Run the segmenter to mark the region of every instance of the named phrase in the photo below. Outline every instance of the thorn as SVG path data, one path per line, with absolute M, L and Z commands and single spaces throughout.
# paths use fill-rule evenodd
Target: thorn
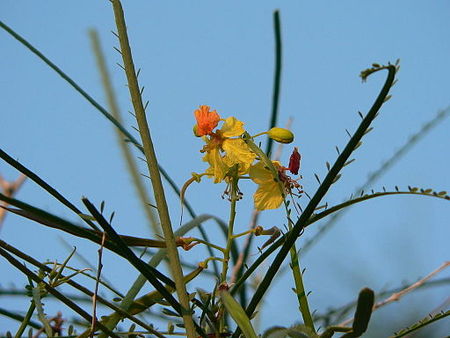
M 136 118 L 136 116 L 133 112 L 129 111 L 127 112 L 130 114 L 135 118 Z
M 349 137 L 351 138 L 351 136 L 350 132 L 346 129 L 345 130 L 346 132 Z
M 336 152 L 337 150 L 338 155 L 340 155 L 340 152 L 338 147 L 336 146 L 335 145 Z
M 121 50 L 114 46 L 113 49 L 115 49 L 121 56 L 122 54 Z
M 326 165 L 326 166 L 328 170 L 329 171 L 331 167 L 329 162 L 327 160 Z
M 398 186 L 395 186 L 396 191 L 398 192 L 399 190 Z
M 362 113 L 359 111 L 358 112 L 358 113 L 362 120 L 364 118 Z
M 373 127 L 369 127 L 364 133 L 364 135 L 368 134 L 369 132 L 373 130 Z
M 138 78 L 140 74 L 141 70 L 141 68 L 139 68 L 136 73 L 136 77 Z
M 352 160 L 347 160 L 349 161 L 345 162 L 343 166 L 345 167 L 346 166 L 350 164 L 356 160 L 354 159 L 350 159 Z
M 144 106 L 144 112 L 146 110 L 149 104 L 149 101 L 147 100 Z
M 116 32 L 112 31 L 111 32 L 112 34 L 118 38 L 119 38 L 118 34 Z
M 120 63 L 116 63 L 121 69 L 125 71 L 125 69 Z
M 314 173 L 314 175 L 320 186 L 321 182 L 317 174 Z
M 145 162 L 146 162 L 148 161 L 144 158 L 138 156 L 137 158 Z
M 142 86 L 141 90 L 140 91 L 140 92 L 141 97 L 144 91 L 145 87 L 146 86 Z
M 109 222 L 110 223 L 112 223 L 112 221 L 115 215 L 115 211 L 113 211 L 110 217 Z
M 131 127 L 138 132 L 139 133 L 140 133 L 139 129 L 133 126 Z
M 343 175 L 339 174 L 333 179 L 332 185 L 333 184 L 338 181 L 341 177 Z

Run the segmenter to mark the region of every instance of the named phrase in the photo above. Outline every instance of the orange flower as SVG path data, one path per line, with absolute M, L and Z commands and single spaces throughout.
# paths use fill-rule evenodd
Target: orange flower
M 196 136 L 203 136 L 212 134 L 213 129 L 217 127 L 220 118 L 219 114 L 215 110 L 210 112 L 210 107 L 205 105 L 201 105 L 194 113 L 197 123 L 194 129 Z

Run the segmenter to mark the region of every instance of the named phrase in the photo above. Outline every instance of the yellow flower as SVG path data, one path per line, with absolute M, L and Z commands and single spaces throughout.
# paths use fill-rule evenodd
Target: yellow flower
M 221 128 L 214 131 L 213 130 L 218 124 L 220 117 L 215 111 L 210 112 L 210 107 L 206 106 L 201 106 L 194 113 L 198 123 L 194 126 L 194 131 L 197 136 L 202 136 L 206 144 L 201 151 L 206 153 L 202 160 L 208 162 L 210 166 L 206 171 L 207 174 L 214 177 L 214 183 L 219 183 L 224 179 L 231 168 L 238 164 L 238 174 L 243 175 L 247 173 L 256 156 L 248 147 L 244 141 L 239 137 L 246 131 L 243 127 L 244 123 L 233 117 L 228 117 L 224 122 Z
M 300 164 L 300 155 L 296 147 L 294 150 L 291 156 L 289 166 L 288 168 L 284 167 L 277 161 L 272 161 L 272 163 L 277 173 L 276 172 L 277 177 L 274 177 L 274 173 L 261 161 L 258 162 L 250 167 L 249 172 L 250 178 L 259 186 L 254 195 L 254 205 L 257 210 L 277 209 L 282 203 L 287 194 L 294 195 L 292 189 L 296 188 L 298 193 L 302 193 L 301 185 L 286 174 L 288 170 L 297 175 Z
M 228 117 L 225 121 L 221 129 L 210 135 L 210 137 L 206 139 L 206 144 L 202 151 L 207 153 L 202 160 L 209 163 L 210 167 L 205 172 L 214 177 L 214 183 L 218 183 L 222 181 L 233 166 L 237 164 L 238 166 L 238 174 L 243 175 L 247 173 L 256 156 L 248 147 L 242 139 L 232 137 L 238 137 L 244 133 L 243 123 L 234 117 Z
M 258 189 L 256 191 L 254 195 L 254 205 L 257 210 L 275 209 L 279 207 L 283 201 L 284 197 L 281 190 L 281 186 L 278 180 L 275 180 L 274 176 L 272 172 L 269 168 L 265 166 L 263 162 L 259 162 L 254 165 L 250 167 L 249 174 L 252 180 L 258 185 Z M 282 167 L 278 161 L 271 161 L 277 171 Z

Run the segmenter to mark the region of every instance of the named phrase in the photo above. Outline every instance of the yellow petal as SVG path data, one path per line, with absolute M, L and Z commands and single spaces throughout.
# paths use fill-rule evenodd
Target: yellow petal
M 228 117 L 220 130 L 223 136 L 226 137 L 234 137 L 242 135 L 245 131 L 243 127 L 244 123 L 238 120 L 234 117 Z
M 274 181 L 274 177 L 272 172 L 271 171 L 268 167 L 266 167 L 264 163 L 260 161 L 261 162 L 258 162 L 254 165 L 250 167 L 249 173 L 250 177 L 255 183 L 260 184 L 268 183 L 269 182 Z M 272 161 L 273 164 L 276 170 L 280 166 L 280 162 L 276 161 Z
M 224 160 L 229 167 L 231 167 L 236 164 L 239 164 L 239 174 L 243 175 L 247 173 L 256 156 L 253 152 L 251 152 L 246 143 L 241 139 L 227 139 L 223 141 L 222 147 L 226 154 L 224 157 Z
M 218 183 L 222 181 L 227 173 L 229 169 L 229 168 L 223 160 L 223 159 L 218 149 L 212 149 L 211 151 L 206 154 L 203 158 L 204 161 L 209 163 L 210 167 L 206 170 L 206 173 L 214 177 L 214 183 Z
M 279 188 L 278 183 L 272 180 L 272 182 L 264 183 L 265 184 L 260 184 L 257 190 L 254 195 L 254 205 L 257 210 L 275 209 L 279 207 L 283 201 L 283 197 L 282 196 Z
M 273 175 L 269 168 L 265 167 L 265 165 L 261 162 L 257 162 L 256 164 L 250 167 L 249 174 L 251 179 L 257 184 L 263 184 L 268 182 L 273 181 Z

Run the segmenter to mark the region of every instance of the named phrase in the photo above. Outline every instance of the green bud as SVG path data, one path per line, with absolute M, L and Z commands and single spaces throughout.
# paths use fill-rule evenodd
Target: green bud
M 289 130 L 284 128 L 275 127 L 270 129 L 267 133 L 270 138 L 278 142 L 283 143 L 291 143 L 294 139 L 294 134 L 290 131 Z
M 197 125 L 196 123 L 193 127 L 193 133 L 196 137 L 200 137 L 200 135 L 198 135 L 197 131 L 198 127 L 197 129 Z

